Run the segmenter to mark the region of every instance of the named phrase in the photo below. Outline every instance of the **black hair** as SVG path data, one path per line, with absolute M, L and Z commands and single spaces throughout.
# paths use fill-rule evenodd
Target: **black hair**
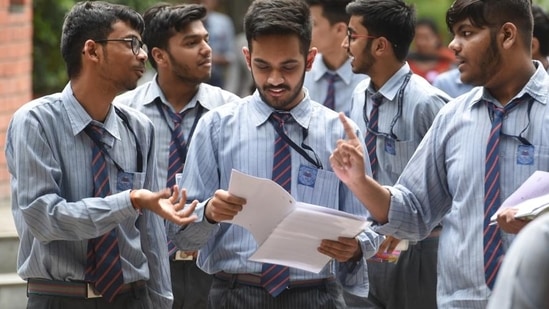
M 357 0 L 347 5 L 347 12 L 353 16 L 362 16 L 362 24 L 368 31 L 370 35 L 378 37 L 385 37 L 393 46 L 395 57 L 400 61 L 404 61 L 408 53 L 409 49 L 415 35 L 415 29 L 416 19 L 414 7 L 400 0 Z
M 76 3 L 66 15 L 63 26 L 60 47 L 62 56 L 65 62 L 69 78 L 74 78 L 80 73 L 82 66 L 81 53 L 86 40 L 101 40 L 106 39 L 113 30 L 112 25 L 119 21 L 125 22 L 133 29 L 137 31 L 141 35 L 144 29 L 144 22 L 142 16 L 134 10 L 124 5 L 113 4 L 101 1 L 87 1 Z
M 447 11 L 446 17 L 446 21 L 449 31 L 453 33 L 453 27 L 459 22 L 469 19 L 473 26 L 480 28 L 486 27 L 490 28 L 492 32 L 496 31 L 505 23 L 510 22 L 514 24 L 522 35 L 524 47 L 530 48 L 533 29 L 533 21 L 531 5 L 531 0 L 456 0 Z
M 307 55 L 311 42 L 312 24 L 308 5 L 302 0 L 256 0 L 250 5 L 244 18 L 244 28 L 249 50 L 252 51 L 252 41 L 258 37 L 269 35 L 297 35 L 300 41 L 300 48 L 303 55 Z
M 309 6 L 318 6 L 322 7 L 322 14 L 329 22 L 331 26 L 337 23 L 342 22 L 346 24 L 348 23 L 350 17 L 347 13 L 345 7 L 346 9 L 347 4 L 351 2 L 351 0 L 306 0 Z
M 159 3 L 146 10 L 144 14 L 145 26 L 145 30 L 143 36 L 143 42 L 147 45 L 149 52 L 148 58 L 152 66 L 156 69 L 157 65 L 151 53 L 154 47 L 166 50 L 168 46 L 169 39 L 177 33 L 181 31 L 192 22 L 204 19 L 207 13 L 206 9 L 203 5 L 193 4 L 182 4 L 174 5 L 166 3 Z

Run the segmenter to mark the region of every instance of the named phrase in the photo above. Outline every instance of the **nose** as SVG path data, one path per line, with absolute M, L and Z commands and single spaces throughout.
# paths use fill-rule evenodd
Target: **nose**
M 269 75 L 267 79 L 267 83 L 271 85 L 276 86 L 284 83 L 284 79 L 283 74 L 279 73 L 281 72 L 277 70 L 272 70 Z
M 146 48 L 142 47 L 140 47 L 138 55 L 137 54 L 138 59 L 144 62 L 148 59 L 147 51 Z
M 201 53 L 207 56 L 209 56 L 212 52 L 211 46 L 205 41 L 203 41 L 203 45 L 201 49 L 200 50 Z
M 460 51 L 461 47 L 455 36 L 450 42 L 448 45 L 449 50 L 450 49 L 456 54 Z

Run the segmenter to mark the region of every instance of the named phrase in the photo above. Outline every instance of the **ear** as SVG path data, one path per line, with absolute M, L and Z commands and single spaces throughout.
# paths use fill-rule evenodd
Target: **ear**
M 250 51 L 248 47 L 244 46 L 242 49 L 242 52 L 246 61 L 247 65 L 249 70 L 251 70 L 251 55 Z
M 318 51 L 316 47 L 312 47 L 309 51 L 306 58 L 306 68 L 305 66 L 306 71 L 310 71 L 312 67 L 314 60 Z
M 501 37 L 501 45 L 504 49 L 508 49 L 512 47 L 517 41 L 517 39 L 518 31 L 516 27 L 513 23 L 507 22 L 501 27 L 499 37 Z
M 157 47 L 153 47 L 150 52 L 152 57 L 157 65 L 158 66 L 162 66 L 166 64 L 167 63 L 167 59 L 166 54 L 164 51 Z
M 392 45 L 391 44 L 385 37 L 380 37 L 376 39 L 373 39 L 374 41 L 372 45 L 373 50 L 373 54 L 380 56 L 388 52 Z
M 532 37 L 532 55 L 539 53 L 540 42 L 539 42 L 538 38 L 534 37 Z
M 334 25 L 337 34 L 345 36 L 347 35 L 347 24 L 343 22 L 339 22 Z
M 102 47 L 102 45 L 97 43 L 94 41 L 90 39 L 85 41 L 84 46 L 82 52 L 83 57 L 90 60 L 94 61 L 98 61 L 100 57 L 99 49 L 103 48 Z

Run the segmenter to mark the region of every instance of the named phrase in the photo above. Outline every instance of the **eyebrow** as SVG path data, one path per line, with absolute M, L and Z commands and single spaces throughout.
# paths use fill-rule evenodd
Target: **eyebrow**
M 259 58 L 256 58 L 252 60 L 254 61 L 252 62 L 260 64 L 272 65 L 270 63 L 264 60 Z M 299 62 L 299 61 L 294 59 L 290 59 L 285 61 L 279 64 L 282 65 L 295 64 Z

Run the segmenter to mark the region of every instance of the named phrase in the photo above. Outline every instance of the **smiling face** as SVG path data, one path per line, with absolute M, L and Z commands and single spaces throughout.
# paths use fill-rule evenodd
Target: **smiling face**
M 160 70 L 166 69 L 176 78 L 189 83 L 198 84 L 207 81 L 211 75 L 212 50 L 208 44 L 208 33 L 200 20 L 192 22 L 183 29 L 183 31 L 177 33 L 169 39 L 167 50 L 163 51 L 165 59 L 165 63 Z
M 480 28 L 473 26 L 469 20 L 465 20 L 457 23 L 453 26 L 454 39 L 449 43 L 449 48 L 455 52 L 459 71 L 462 82 L 478 86 L 487 86 L 492 80 L 497 78 L 498 72 L 502 67 L 502 62 L 499 48 L 497 44 L 495 33 L 491 33 L 490 29 L 486 27 Z
M 316 53 L 316 49 L 310 50 L 306 56 L 301 53 L 300 42 L 296 35 L 264 35 L 252 40 L 251 45 L 251 51 L 244 47 L 244 54 L 255 84 L 263 101 L 272 107 L 278 110 L 289 110 L 296 106 L 304 98 L 303 85 L 305 73 L 311 68 Z
M 370 35 L 367 30 L 362 24 L 362 17 L 356 16 L 351 16 L 348 27 L 348 31 L 350 32 L 350 37 L 349 37 L 343 41 L 342 46 L 348 53 L 351 58 L 351 63 L 353 72 L 356 73 L 369 74 L 375 62 L 374 56 L 372 52 L 372 42 L 376 39 L 372 37 L 367 37 Z
M 97 43 L 103 53 L 104 61 L 100 67 L 98 74 L 100 74 L 101 78 L 111 83 L 113 87 L 119 91 L 133 90 L 137 85 L 137 83 L 144 73 L 147 56 L 146 52 L 142 48 L 137 55 L 133 54 L 131 43 L 122 41 L 108 41 L 103 43 Z M 133 29 L 125 22 L 120 21 L 113 24 L 112 28 L 113 30 L 106 39 L 121 39 L 135 37 L 141 40 L 141 36 L 137 31 Z

